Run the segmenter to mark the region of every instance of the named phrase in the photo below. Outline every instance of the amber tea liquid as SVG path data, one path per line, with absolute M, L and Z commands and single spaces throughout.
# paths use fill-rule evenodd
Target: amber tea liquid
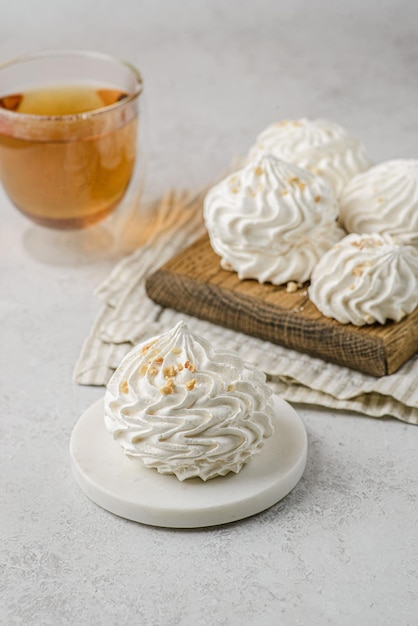
M 0 127 L 0 177 L 6 192 L 17 208 L 34 221 L 43 225 L 61 229 L 81 228 L 99 221 L 111 213 L 123 197 L 132 175 L 135 160 L 137 139 L 137 114 L 133 104 L 130 108 L 116 107 L 105 108 L 127 99 L 128 94 L 116 89 L 94 85 L 71 85 L 67 86 L 44 88 L 0 97 L 0 109 L 27 115 L 16 116 L 16 129 L 13 115 L 8 116 L 7 123 Z M 75 116 L 52 119 L 51 116 Z M 47 122 L 43 126 L 43 115 Z M 96 115 L 89 115 L 94 110 Z

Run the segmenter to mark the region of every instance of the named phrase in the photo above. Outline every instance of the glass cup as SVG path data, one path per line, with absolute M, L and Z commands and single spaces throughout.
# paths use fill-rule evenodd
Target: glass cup
M 0 178 L 6 193 L 15 206 L 35 223 L 55 229 L 81 229 L 101 221 L 112 213 L 126 198 L 128 189 L 139 182 L 139 102 L 143 89 L 141 74 L 130 64 L 100 53 L 80 51 L 63 51 L 38 53 L 21 57 L 0 65 Z

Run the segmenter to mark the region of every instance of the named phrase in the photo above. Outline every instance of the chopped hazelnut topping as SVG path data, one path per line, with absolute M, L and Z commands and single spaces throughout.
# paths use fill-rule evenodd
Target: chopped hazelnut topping
M 148 371 L 149 376 L 156 376 L 158 374 L 158 370 L 155 366 L 151 366 Z
M 316 195 L 314 198 L 315 203 L 317 203 L 321 200 L 321 196 L 320 195 Z
M 163 358 L 162 356 L 158 356 L 158 357 L 154 359 L 153 363 L 158 364 L 156 365 L 160 365 L 162 364 L 164 359 Z
M 297 291 L 301 286 L 302 288 L 302 283 L 294 281 L 290 281 L 287 283 L 286 290 L 289 293 L 293 293 Z
M 306 184 L 300 181 L 299 180 L 297 184 L 301 190 L 302 191 L 306 188 Z
M 146 372 L 147 374 L 148 366 L 146 365 L 142 365 L 139 369 L 139 375 L 141 376 L 145 376 Z
M 231 189 L 231 193 L 236 194 L 238 193 L 238 189 L 235 187 Z
M 185 362 L 184 367 L 190 371 L 192 373 L 196 372 L 195 371 L 195 367 L 194 364 L 192 364 L 189 360 Z
M 371 237 L 367 237 L 362 240 L 358 241 L 354 241 L 350 243 L 353 247 L 357 247 L 361 250 L 362 250 L 366 247 L 379 247 L 383 245 L 383 242 L 379 240 L 376 240 Z
M 358 265 L 352 270 L 352 274 L 355 276 L 362 276 L 363 274 L 363 270 L 361 266 L 362 265 Z
M 258 176 L 261 176 L 264 172 L 264 170 L 259 166 L 258 166 L 254 169 L 254 173 Z
M 291 184 L 295 183 L 299 183 L 299 178 L 297 176 L 293 176 L 289 178 L 288 181 Z
M 163 373 L 164 377 L 168 378 L 173 377 L 177 375 L 177 369 L 172 365 L 171 365 L 166 368 L 164 368 Z
M 120 391 L 123 393 L 128 393 L 129 389 L 129 386 L 127 381 L 123 381 L 120 385 Z
M 170 351 L 175 355 L 179 355 L 181 352 L 181 348 L 177 347 L 175 347 Z
M 227 391 L 234 391 L 235 389 L 235 385 L 233 384 L 229 384 L 227 388 Z
M 174 393 L 174 382 L 172 379 L 168 379 L 165 385 L 160 390 L 163 395 L 168 395 Z
M 185 368 L 184 367 L 181 363 L 177 363 L 177 367 L 179 373 L 181 371 Z
M 185 385 L 188 390 L 193 390 L 195 386 L 196 382 L 196 379 L 192 379 L 185 384 L 187 385 Z
M 155 342 L 156 341 L 152 341 L 152 342 L 143 346 L 141 350 L 141 354 L 146 354 L 154 344 Z
M 349 286 L 349 290 L 352 291 L 355 289 L 355 285 L 353 284 Z

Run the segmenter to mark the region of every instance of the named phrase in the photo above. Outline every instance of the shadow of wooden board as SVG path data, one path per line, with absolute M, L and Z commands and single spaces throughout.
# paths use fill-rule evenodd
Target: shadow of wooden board
M 377 324 L 359 327 L 349 324 L 345 325 L 323 316 L 309 299 L 306 288 L 302 288 L 293 293 L 287 293 L 286 287 L 259 283 L 255 280 L 239 280 L 236 273 L 223 270 L 220 266 L 220 260 L 211 247 L 209 238 L 205 236 L 178 254 L 149 277 L 146 282 L 147 293 L 152 300 L 161 305 L 301 352 L 378 377 L 393 373 L 418 351 L 418 309 L 399 322 L 389 322 L 383 325 Z

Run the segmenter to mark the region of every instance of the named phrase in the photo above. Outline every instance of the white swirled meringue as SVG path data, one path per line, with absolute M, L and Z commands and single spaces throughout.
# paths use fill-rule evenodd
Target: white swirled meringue
M 349 323 L 360 326 L 377 322 L 383 324 L 388 320 L 398 321 L 415 309 L 418 304 L 418 250 L 412 246 L 399 244 L 390 235 L 370 234 L 349 234 L 325 254 L 314 270 L 308 292 L 311 300 L 323 315 L 331 317 L 344 324 Z
M 339 206 L 333 191 L 325 181 L 298 167 L 280 160 L 271 155 L 261 155 L 241 170 L 226 178 L 210 190 L 204 201 L 204 219 L 213 249 L 221 258 L 221 266 L 225 269 L 236 271 L 240 279 L 253 278 L 262 283 L 282 284 L 291 281 L 303 282 L 309 279 L 314 266 L 323 253 L 346 234 L 336 224 Z
M 367 154 L 365 146 L 337 123 L 321 119 L 311 120 L 304 118 L 297 120 L 286 120 L 270 125 L 258 135 L 256 142 L 249 154 L 250 160 L 260 153 L 270 153 L 281 159 L 295 164 L 325 179 L 334 189 L 338 197 L 347 182 L 355 175 L 369 168 L 372 162 Z
M 109 383 L 105 397 L 105 426 L 129 457 L 140 460 L 147 468 L 156 468 L 161 474 L 175 474 L 179 480 L 196 477 L 206 480 L 232 472 L 238 473 L 246 462 L 263 447 L 265 440 L 273 434 L 272 423 L 273 413 L 272 392 L 265 382 L 265 375 L 254 367 L 246 364 L 233 352 L 214 350 L 206 340 L 190 332 L 184 322 L 179 322 L 174 328 L 135 347 L 122 361 Z
M 405 241 L 409 238 L 418 237 L 418 160 L 410 159 L 400 159 L 384 162 L 373 167 L 367 171 L 354 177 L 344 188 L 341 198 L 341 207 L 340 222 L 348 232 L 367 233 L 377 232 L 400 236 Z

